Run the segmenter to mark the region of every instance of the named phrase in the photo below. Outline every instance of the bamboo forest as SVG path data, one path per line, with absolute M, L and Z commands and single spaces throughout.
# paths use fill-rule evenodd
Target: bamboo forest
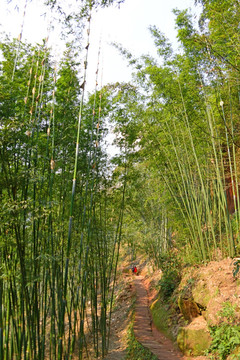
M 151 24 L 149 29 L 157 56 L 146 55 L 143 47 L 141 56 L 137 56 L 123 44 L 116 43 L 112 45 L 132 70 L 132 78 L 127 82 L 113 82 L 102 85 L 101 44 L 93 73 L 95 88 L 87 92 L 91 39 L 92 13 L 112 7 L 121 7 L 125 0 L 38 0 L 59 25 L 65 42 L 61 57 L 56 59 L 46 36 L 41 43 L 26 42 L 23 37 L 24 18 L 18 39 L 0 32 L 0 334 L 0 360 L 61 360 L 104 359 L 109 360 L 240 359 L 240 190 L 240 4 L 239 0 L 192 0 L 192 9 L 198 7 L 198 16 L 193 16 L 190 9 L 183 10 L 173 9 L 178 46 L 174 47 L 159 24 Z M 166 350 L 164 344 L 160 353 L 148 341 L 144 341 L 140 330 L 147 330 L 152 323 L 170 339 L 174 350 Z M 198 332 L 193 341 L 189 333 L 194 323 Z M 143 314 L 143 305 L 146 309 L 146 325 L 138 315 Z M 111 154 L 109 138 L 113 139 L 115 153 Z M 12 7 L 17 1 L 0 1 Z M 204 348 L 199 342 L 206 337 Z M 142 304 L 146 296 L 149 303 Z

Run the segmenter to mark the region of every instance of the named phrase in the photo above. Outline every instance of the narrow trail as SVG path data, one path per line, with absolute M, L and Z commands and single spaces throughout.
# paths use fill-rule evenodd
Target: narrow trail
M 143 283 L 143 276 L 136 276 L 134 279 L 134 283 L 136 291 L 136 296 L 137 296 L 135 313 L 134 332 L 136 338 L 142 345 L 150 350 L 153 354 L 157 356 L 159 360 L 172 360 L 185 359 L 180 352 L 174 348 L 172 342 L 164 336 L 164 335 L 157 331 L 152 332 L 152 324 L 149 310 L 148 301 L 148 296 L 147 291 Z

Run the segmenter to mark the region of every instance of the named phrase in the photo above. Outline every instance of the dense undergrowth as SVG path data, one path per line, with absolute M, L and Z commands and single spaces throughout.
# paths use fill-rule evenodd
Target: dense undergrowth
M 219 314 L 221 321 L 219 325 L 210 327 L 210 331 L 212 338 L 212 342 L 210 347 L 207 353 L 212 354 L 211 358 L 215 359 L 224 360 L 231 354 L 231 360 L 236 360 L 240 358 L 240 354 L 234 354 L 234 350 L 238 348 L 240 344 L 240 326 L 236 318 L 236 306 L 233 306 L 230 302 L 226 302 L 223 307 Z

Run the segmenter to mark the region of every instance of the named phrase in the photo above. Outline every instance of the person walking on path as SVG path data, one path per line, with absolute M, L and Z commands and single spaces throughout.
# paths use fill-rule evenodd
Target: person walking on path
M 132 273 L 135 275 L 137 275 L 137 268 L 138 267 L 134 266 L 132 268 Z

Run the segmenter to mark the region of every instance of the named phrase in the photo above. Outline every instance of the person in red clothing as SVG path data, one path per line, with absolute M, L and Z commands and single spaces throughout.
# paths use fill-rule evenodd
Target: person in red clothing
M 134 272 L 132 273 L 136 275 L 137 273 L 137 268 L 138 267 L 134 266 L 132 271 Z

